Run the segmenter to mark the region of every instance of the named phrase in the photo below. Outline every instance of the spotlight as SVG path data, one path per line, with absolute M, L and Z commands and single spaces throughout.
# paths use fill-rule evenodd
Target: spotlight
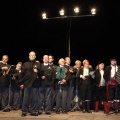
M 64 9 L 61 9 L 59 12 L 62 17 L 64 14 Z
M 79 8 L 77 6 L 75 9 L 74 7 L 74 12 L 77 13 L 79 13 Z
M 47 17 L 46 13 L 43 13 L 42 15 L 42 19 L 46 19 Z
M 96 14 L 96 9 L 94 8 L 91 9 L 91 14 L 94 15 Z

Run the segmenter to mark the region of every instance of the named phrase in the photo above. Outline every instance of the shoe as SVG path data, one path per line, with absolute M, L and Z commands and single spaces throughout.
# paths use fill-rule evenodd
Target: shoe
M 94 112 L 98 112 L 98 110 L 94 110 Z
M 40 115 L 44 112 L 42 110 L 38 110 L 38 115 Z
M 54 107 L 50 110 L 54 112 L 55 110 L 56 112 L 56 107 L 55 109 Z
M 86 113 L 86 110 L 84 109 L 83 108 L 82 113 Z
M 114 111 L 115 115 L 116 114 L 120 112 L 117 110 Z
M 87 113 L 92 113 L 92 111 L 91 110 L 87 110 Z
M 50 115 L 52 113 L 50 112 L 45 112 L 45 114 Z
M 43 112 L 39 112 L 38 115 L 41 115 L 42 113 Z
M 109 114 L 110 112 L 110 110 L 104 110 L 105 115 L 106 114 Z
M 38 116 L 38 113 L 32 113 L 29 115 L 34 116 Z
M 71 108 L 68 108 L 67 111 L 70 112 L 71 110 Z
M 4 107 L 3 112 L 10 112 L 10 109 L 9 108 L 5 108 Z
M 65 110 L 63 110 L 62 113 L 67 114 L 67 111 Z
M 56 110 L 56 114 L 60 114 L 60 110 Z
M 70 112 L 74 112 L 75 110 L 76 109 L 71 109 Z
M 38 115 L 41 115 L 42 113 L 43 112 L 38 112 Z
M 22 109 L 22 105 L 21 104 L 18 108 L 18 109 Z
M 109 112 L 105 110 L 104 109 L 104 114 L 108 114 Z
M 22 113 L 22 115 L 20 116 L 24 117 L 28 114 L 26 113 Z
M 12 110 L 19 110 L 16 108 L 12 108 Z

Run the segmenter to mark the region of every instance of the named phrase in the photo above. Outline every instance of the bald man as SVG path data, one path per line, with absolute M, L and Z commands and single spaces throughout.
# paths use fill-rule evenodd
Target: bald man
M 30 52 L 28 57 L 29 57 L 28 61 L 27 61 L 24 63 L 23 64 L 21 72 L 21 76 L 20 81 L 19 79 L 21 86 L 19 87 L 24 87 L 24 94 L 23 98 L 22 111 L 22 115 L 23 117 L 26 116 L 29 111 L 29 106 L 31 107 L 30 112 L 32 116 L 36 116 L 39 114 L 35 111 L 37 111 L 37 106 L 38 100 L 37 102 L 38 98 L 38 88 L 39 74 L 38 76 L 40 69 L 40 62 L 36 61 L 36 53 L 33 51 Z
M 46 114 L 51 114 L 51 92 L 53 88 L 54 80 L 54 72 L 55 74 L 54 69 L 50 64 L 49 66 L 49 57 L 48 55 L 44 55 L 43 58 L 43 64 L 42 62 L 40 72 L 41 74 L 40 79 L 39 94 L 38 109 L 38 113 L 39 115 L 43 113 L 44 111 L 45 113 Z

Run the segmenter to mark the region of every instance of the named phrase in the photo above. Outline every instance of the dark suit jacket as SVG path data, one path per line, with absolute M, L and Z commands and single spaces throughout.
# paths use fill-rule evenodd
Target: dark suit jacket
M 0 64 L 0 86 L 9 87 L 10 83 L 10 75 L 6 74 L 7 75 L 3 75 L 3 73 L 5 70 L 2 70 L 2 66 L 3 67 L 7 66 L 9 69 L 10 65 L 11 64 L 3 64 L 1 61 Z M 6 71 L 6 72 L 7 72 L 8 71 Z
M 113 67 L 109 66 L 106 66 L 104 73 L 104 76 L 103 76 L 106 82 L 110 81 L 111 72 L 111 68 Z
M 67 85 L 70 86 L 68 85 L 73 86 L 74 86 L 74 73 L 72 73 L 68 70 L 72 68 L 73 70 L 73 68 L 74 67 L 65 65 L 66 69 L 67 68 L 69 76 L 68 78 Z
M 88 84 L 86 85 L 90 84 L 93 84 L 93 79 L 91 75 L 87 76 L 86 75 L 86 80 L 84 80 L 81 78 L 80 78 L 81 84 L 81 85 L 84 84 Z M 81 76 L 79 75 L 83 75 L 83 69 L 85 68 L 81 68 L 78 72 L 78 76 L 80 77 Z M 89 73 L 94 70 L 90 68 L 89 69 Z
M 96 69 L 94 73 L 95 78 L 94 79 L 94 83 L 95 85 L 99 85 L 100 83 L 101 77 L 100 70 L 98 69 Z
M 112 67 L 109 65 L 110 66 L 106 66 L 104 74 L 104 76 L 103 76 L 106 82 L 110 81 L 111 75 L 111 71 Z M 118 69 L 120 66 L 117 65 Z

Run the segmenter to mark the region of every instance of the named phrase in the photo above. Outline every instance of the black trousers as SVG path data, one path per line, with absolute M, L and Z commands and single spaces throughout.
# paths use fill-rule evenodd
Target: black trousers
M 81 101 L 91 100 L 92 98 L 93 86 L 91 84 L 85 85 L 87 84 L 82 84 L 80 87 L 81 95 L 80 93 L 81 97 L 80 95 Z
M 67 111 L 67 90 L 65 89 L 57 89 L 56 100 L 56 110 L 60 110 L 61 107 L 62 109 L 62 111 Z
M 56 95 L 54 87 L 51 87 L 51 111 L 55 106 L 55 99 Z
M 39 88 L 38 97 L 38 112 L 41 113 L 42 113 L 44 110 L 46 114 L 47 113 L 51 112 L 51 95 L 52 87 L 41 87 Z
M 29 110 L 29 105 L 30 107 L 30 111 L 31 113 L 35 113 L 37 111 L 38 99 L 38 88 L 35 88 L 31 87 L 29 88 L 24 88 L 24 93 L 23 100 L 22 109 L 22 113 L 27 113 Z
M 9 97 L 9 87 L 2 87 L 1 85 L 0 90 L 0 108 L 3 109 L 8 105 Z
M 95 101 L 101 101 L 99 100 L 104 101 L 108 100 L 107 99 L 106 94 L 106 86 L 99 86 L 101 87 L 95 86 Z
M 108 88 L 108 101 L 112 101 L 120 99 L 118 98 L 120 93 L 119 92 L 119 86 L 117 85 L 109 85 Z
M 72 109 L 73 97 L 74 90 L 74 86 L 68 86 L 67 93 L 67 109 L 70 110 Z
M 10 106 L 14 107 L 12 108 L 17 108 L 18 100 L 20 94 L 20 90 L 16 87 L 11 87 L 10 96 Z

